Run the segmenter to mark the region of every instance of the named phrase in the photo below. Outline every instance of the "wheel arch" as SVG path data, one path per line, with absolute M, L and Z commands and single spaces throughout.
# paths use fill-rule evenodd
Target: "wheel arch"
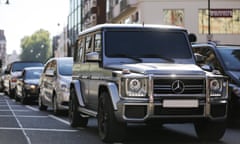
M 75 93 L 77 97 L 77 100 L 79 104 L 79 106 L 84 107 L 85 107 L 85 105 L 83 97 L 81 91 L 81 85 L 79 80 L 73 80 L 70 84 L 70 93 L 71 93 L 71 89 L 74 89 Z M 71 94 L 70 95 L 69 99 L 70 97 L 71 99 Z
M 117 85 L 114 83 L 103 83 L 105 84 L 101 84 L 99 87 L 98 96 L 99 99 L 101 92 L 105 91 L 108 92 L 108 93 L 110 97 L 111 102 L 113 106 L 113 109 L 116 110 L 117 110 L 117 104 L 120 99 Z

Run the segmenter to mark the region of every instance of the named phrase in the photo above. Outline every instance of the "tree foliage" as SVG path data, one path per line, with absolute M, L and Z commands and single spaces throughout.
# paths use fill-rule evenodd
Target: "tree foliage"
M 50 43 L 50 34 L 48 31 L 41 29 L 40 29 L 30 36 L 25 36 L 25 37 L 21 39 L 21 44 L 22 52 L 20 56 L 21 61 L 22 60 L 31 61 L 40 61 L 44 63 L 45 63 L 47 59 L 51 56 Z

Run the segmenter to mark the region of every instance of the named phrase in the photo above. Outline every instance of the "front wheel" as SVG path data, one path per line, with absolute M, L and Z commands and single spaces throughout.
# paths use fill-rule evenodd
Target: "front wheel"
M 59 109 L 57 99 L 57 97 L 54 93 L 53 99 L 53 103 L 52 101 L 53 105 L 53 113 L 56 115 L 60 115 L 61 114 L 61 110 Z
M 119 142 L 123 141 L 125 137 L 126 127 L 126 123 L 120 122 L 118 122 L 114 114 L 114 111 L 112 103 L 111 103 L 109 94 L 106 92 L 102 92 L 100 95 L 98 105 L 98 129 L 100 138 L 105 142 Z
M 42 101 L 41 96 L 39 96 L 38 101 L 39 110 L 44 111 L 46 111 L 48 107 L 43 104 Z
M 23 104 L 27 104 L 28 103 L 28 99 L 25 91 L 23 90 L 22 89 L 22 94 L 21 103 Z
M 195 124 L 195 130 L 197 134 L 198 137 L 202 140 L 213 141 L 217 141 L 222 138 L 226 130 L 226 122 L 224 121 L 213 121 L 206 120 L 196 123 Z
M 79 111 L 78 110 L 79 104 L 77 100 L 75 92 L 73 88 L 71 88 L 70 93 L 69 108 L 69 119 L 71 127 L 86 127 L 88 122 L 88 117 L 83 117 Z

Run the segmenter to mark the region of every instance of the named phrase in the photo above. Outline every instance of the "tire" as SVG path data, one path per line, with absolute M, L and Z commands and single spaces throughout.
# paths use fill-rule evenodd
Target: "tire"
M 23 89 L 22 91 L 22 94 L 21 103 L 25 105 L 26 104 L 28 103 L 28 98 L 26 97 L 26 93 Z
M 61 109 L 60 111 L 57 103 L 57 97 L 54 93 L 53 98 L 53 103 L 52 101 L 53 105 L 53 113 L 56 115 L 60 115 L 61 113 Z
M 77 110 L 79 106 L 79 104 L 76 98 L 76 96 L 75 92 L 73 88 L 71 88 L 70 93 L 69 108 L 69 116 L 70 126 L 73 127 L 86 127 L 88 123 L 88 117 L 85 117 L 81 116 L 81 112 L 80 112 Z
M 43 104 L 42 101 L 41 96 L 39 96 L 38 102 L 39 110 L 42 111 L 46 111 L 48 107 Z
M 197 135 L 201 140 L 208 141 L 216 141 L 220 140 L 223 136 L 226 130 L 226 122 L 224 121 L 213 121 L 205 120 L 194 124 L 195 128 L 195 130 Z
M 120 122 L 118 122 L 114 114 L 112 103 L 111 103 L 109 94 L 106 92 L 102 92 L 100 95 L 99 99 L 98 108 L 98 129 L 99 135 L 102 141 L 107 142 L 122 142 L 125 138 L 126 127 L 126 123 Z
M 17 94 L 16 90 L 15 89 L 13 93 L 12 91 L 12 95 L 14 99 L 18 102 L 21 100 Z

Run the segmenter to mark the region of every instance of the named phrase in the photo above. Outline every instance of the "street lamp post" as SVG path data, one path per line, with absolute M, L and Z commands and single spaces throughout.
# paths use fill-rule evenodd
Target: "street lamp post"
M 211 18 L 210 11 L 210 0 L 208 0 L 208 34 L 209 36 L 211 34 L 210 23 L 211 25 L 210 20 L 210 16 Z
M 212 40 L 211 27 L 211 11 L 210 4 L 210 0 L 208 0 L 208 31 L 207 40 L 210 41 Z

